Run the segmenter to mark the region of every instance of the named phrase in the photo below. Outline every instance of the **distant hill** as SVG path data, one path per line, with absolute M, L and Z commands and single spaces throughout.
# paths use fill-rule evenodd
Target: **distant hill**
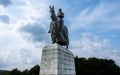
M 4 73 L 8 72 L 10 71 L 4 70 L 0 70 L 0 75 Z

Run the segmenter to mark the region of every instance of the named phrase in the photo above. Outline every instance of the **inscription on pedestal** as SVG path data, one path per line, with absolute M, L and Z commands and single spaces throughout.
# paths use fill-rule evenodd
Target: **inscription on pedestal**
M 45 70 L 42 71 L 47 72 L 52 72 L 53 70 L 53 62 L 51 61 L 44 61 L 43 67 L 44 65 L 43 69 Z

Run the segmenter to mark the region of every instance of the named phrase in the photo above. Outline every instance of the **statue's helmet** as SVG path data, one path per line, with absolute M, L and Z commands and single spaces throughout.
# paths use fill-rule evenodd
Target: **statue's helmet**
M 64 17 L 64 13 L 63 13 L 61 8 L 59 8 L 58 11 L 59 11 L 57 15 L 57 17 L 62 18 Z
M 60 13 L 62 10 L 60 7 L 59 9 Z

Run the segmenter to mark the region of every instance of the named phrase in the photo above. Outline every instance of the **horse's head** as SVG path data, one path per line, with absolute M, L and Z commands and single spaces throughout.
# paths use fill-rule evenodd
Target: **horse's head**
M 49 6 L 50 10 L 50 13 L 53 14 L 54 12 L 54 6 L 50 7 L 52 6 Z
M 56 16 L 54 10 L 54 6 L 50 7 L 52 6 L 49 6 L 51 15 L 51 18 L 54 22 L 56 20 Z

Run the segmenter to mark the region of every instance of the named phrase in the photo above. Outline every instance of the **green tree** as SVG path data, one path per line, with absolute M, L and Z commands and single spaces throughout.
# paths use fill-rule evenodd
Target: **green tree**
M 39 75 L 40 66 L 39 65 L 35 65 L 34 67 L 30 69 L 30 75 Z
M 75 61 L 76 75 L 120 75 L 120 68 L 116 65 L 114 61 L 110 59 L 111 60 L 105 59 L 91 58 L 85 59 L 87 58 L 81 58 L 75 57 Z
M 10 75 L 21 75 L 21 71 L 20 71 L 16 68 L 17 69 L 13 69 L 10 73 Z
M 29 70 L 25 69 L 27 70 L 25 70 L 20 74 L 23 75 L 30 75 Z

